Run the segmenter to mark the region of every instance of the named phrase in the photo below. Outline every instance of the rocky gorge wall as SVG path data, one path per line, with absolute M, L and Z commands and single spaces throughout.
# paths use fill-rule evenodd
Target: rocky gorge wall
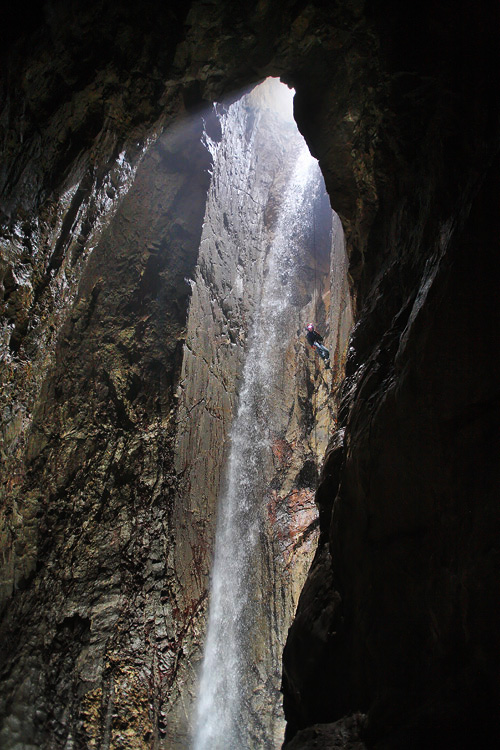
M 267 258 L 282 207 L 282 199 L 303 141 L 294 124 L 272 104 L 280 95 L 280 84 L 268 80 L 218 115 L 221 129 L 208 144 L 215 157 L 203 224 L 198 261 L 191 283 L 191 296 L 177 398 L 174 466 L 179 480 L 178 496 L 173 507 L 171 525 L 172 546 L 167 561 L 175 586 L 176 608 L 188 615 L 175 687 L 169 694 L 167 746 L 184 748 L 188 743 L 187 729 L 192 723 L 197 674 L 203 649 L 209 575 L 214 545 L 216 513 L 229 449 L 229 434 L 234 415 L 249 338 L 267 272 Z M 339 263 L 337 284 L 347 294 L 343 237 L 332 235 L 332 213 L 323 190 L 311 206 L 315 216 L 295 240 L 299 253 L 297 267 L 309 269 L 296 284 L 286 360 L 276 359 L 277 382 L 273 396 L 274 410 L 266 414 L 275 436 L 264 477 L 254 478 L 268 516 L 263 540 L 252 569 L 260 579 L 259 599 L 265 601 L 269 622 L 255 633 L 252 666 L 258 673 L 255 707 L 247 709 L 250 745 L 277 746 L 284 730 L 280 693 L 281 653 L 314 546 L 316 510 L 313 497 L 318 462 L 326 444 L 326 432 L 334 417 L 326 396 L 330 388 L 313 358 L 304 361 L 304 340 L 301 329 L 314 307 L 320 307 L 325 333 L 332 331 L 331 343 L 344 353 L 348 334 L 339 335 L 341 298 L 337 308 L 330 310 L 329 265 Z M 324 399 L 323 432 L 312 431 L 310 393 L 315 386 Z M 316 273 L 316 287 L 309 284 Z M 316 303 L 316 295 L 326 300 Z
M 169 253 L 159 255 L 148 206 L 139 234 L 152 240 L 127 246 L 138 216 L 130 213 L 131 182 L 146 144 L 182 115 L 268 75 L 280 75 L 296 88 L 295 117 L 322 169 L 330 198 L 344 225 L 356 322 L 337 411 L 339 431 L 331 438 L 319 488 L 320 544 L 285 652 L 284 684 L 289 746 L 442 747 L 492 743 L 498 734 L 497 430 L 498 380 L 494 366 L 498 323 L 498 102 L 498 9 L 495 3 L 425 3 L 409 7 L 396 2 L 186 3 L 169 12 L 152 0 L 133 10 L 122 4 L 52 2 L 22 23 L 16 10 L 6 26 L 14 40 L 2 48 L 2 229 L 2 547 L 4 611 L 2 618 L 2 740 L 7 747 L 160 747 L 168 728 L 162 715 L 163 686 L 175 672 L 184 625 L 163 568 L 172 540 L 148 531 L 163 524 L 177 487 L 173 474 L 174 394 L 180 371 L 188 288 L 183 279 L 192 278 L 208 182 L 205 175 L 196 190 L 196 221 L 175 203 L 176 190 L 192 191 L 191 159 L 206 164 L 207 151 L 191 150 L 192 142 L 147 152 L 150 166 L 166 159 L 170 183 L 165 213 Z M 125 214 L 108 224 L 121 201 Z
M 248 331 L 265 272 L 265 255 L 275 229 L 280 203 L 301 139 L 293 124 L 260 103 L 254 92 L 240 103 L 215 166 L 204 142 L 221 139 L 225 108 L 193 117 L 166 131 L 149 149 L 109 225 L 82 261 L 69 310 L 60 315 L 61 330 L 54 350 L 38 348 L 45 357 L 44 381 L 29 426 L 24 425 L 28 445 L 14 439 L 11 460 L 24 455 L 23 471 L 9 499 L 13 523 L 5 522 L 5 595 L 18 592 L 3 621 L 3 631 L 16 660 L 4 684 L 2 740 L 9 745 L 145 746 L 187 747 L 205 625 L 208 578 L 214 538 L 218 491 Z M 275 396 L 286 422 L 276 426 L 276 440 L 268 473 L 269 529 L 260 566 L 273 620 L 257 649 L 263 696 L 254 710 L 259 742 L 279 743 L 284 730 L 279 691 L 281 649 L 313 551 L 316 509 L 312 494 L 332 412 L 326 379 L 319 383 L 323 424 L 312 432 L 310 395 L 321 372 L 312 357 L 304 362 L 304 342 L 298 335 L 315 308 L 325 334 L 332 328 L 333 360 L 339 377 L 338 359 L 347 344 L 347 329 L 337 337 L 343 302 L 330 306 L 329 265 L 344 262 L 336 282 L 348 297 L 342 236 L 332 233 L 332 213 L 324 192 L 301 242 L 305 280 L 299 288 L 284 389 Z M 71 658 L 44 660 L 60 640 L 65 654 L 71 642 Z M 18 617 L 24 622 L 22 635 L 12 625 Z M 39 609 L 44 609 L 44 625 L 39 627 Z
M 381 187 L 379 212 L 369 236 L 366 263 L 358 281 L 358 313 L 340 395 L 339 430 L 330 442 L 317 495 L 322 523 L 320 545 L 301 599 L 284 654 L 285 711 L 289 719 L 287 748 L 337 747 L 416 748 L 487 744 L 498 731 L 497 640 L 491 629 L 498 616 L 495 605 L 498 510 L 494 510 L 498 475 L 494 458 L 499 443 L 492 425 L 498 402 L 497 373 L 485 362 L 500 315 L 492 287 L 497 284 L 498 223 L 490 209 L 497 196 L 498 108 L 490 100 L 482 77 L 498 69 L 494 38 L 487 29 L 493 6 L 476 11 L 467 6 L 451 21 L 444 2 L 435 13 L 428 7 L 406 14 L 389 6 L 390 20 L 381 37 L 383 56 L 394 76 L 385 125 L 383 168 L 401 170 L 389 189 Z M 398 145 L 387 162 L 389 143 Z M 422 57 L 422 48 L 435 52 Z
M 130 192 L 86 266 L 71 313 L 65 323 L 36 408 L 25 451 L 25 474 L 20 476 L 6 520 L 5 581 L 19 592 L 3 619 L 4 655 L 16 654 L 16 661 L 4 678 L 3 741 L 7 746 L 55 746 L 71 742 L 90 747 L 127 743 L 147 747 L 162 733 L 163 670 L 172 670 L 178 647 L 184 623 L 164 612 L 168 583 L 164 575 L 168 520 L 174 491 L 172 403 L 182 356 L 182 342 L 189 288 L 184 279 L 195 266 L 208 183 L 209 154 L 201 144 L 202 124 L 199 118 L 192 133 L 165 135 L 148 154 Z M 189 151 L 189 160 L 182 161 L 183 148 Z

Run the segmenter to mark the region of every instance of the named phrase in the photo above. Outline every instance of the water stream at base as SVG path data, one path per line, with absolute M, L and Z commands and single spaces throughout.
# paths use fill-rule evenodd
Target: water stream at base
M 207 635 L 201 675 L 193 746 L 194 750 L 256 750 L 250 743 L 248 728 L 249 705 L 255 686 L 255 672 L 252 668 L 252 631 L 258 621 L 260 627 L 267 619 L 259 615 L 259 609 L 266 606 L 259 593 L 253 562 L 258 548 L 263 521 L 263 478 L 270 451 L 273 413 L 272 387 L 289 339 L 294 285 L 297 274 L 297 237 L 307 209 L 309 217 L 311 204 L 320 179 L 319 167 L 304 144 L 284 195 L 273 241 L 266 260 L 267 269 L 260 302 L 250 334 L 237 411 L 231 433 L 231 445 L 226 475 L 225 489 L 220 498 Z M 258 748 L 269 748 L 271 744 L 259 744 Z

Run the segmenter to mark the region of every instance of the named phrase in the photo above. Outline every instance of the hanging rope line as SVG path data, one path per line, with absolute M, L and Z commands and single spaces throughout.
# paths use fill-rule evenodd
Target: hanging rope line
M 317 261 L 316 238 L 315 213 L 314 206 L 314 200 L 312 204 L 313 232 L 313 257 L 314 279 L 313 306 L 313 324 L 316 326 L 318 292 L 317 275 Z M 314 441 L 315 463 L 317 462 L 318 449 L 317 436 L 317 394 L 316 383 L 314 383 L 313 415 L 314 417 Z M 315 369 L 317 372 L 317 363 L 315 359 Z
M 317 263 L 316 240 L 315 214 L 314 207 L 314 202 L 312 206 L 313 230 L 313 257 L 314 279 L 314 296 L 313 317 L 314 323 L 316 326 L 317 304 Z

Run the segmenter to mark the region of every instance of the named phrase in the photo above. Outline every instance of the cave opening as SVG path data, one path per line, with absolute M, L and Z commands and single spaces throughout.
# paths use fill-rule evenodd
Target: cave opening
M 189 457 L 185 480 L 191 496 L 196 494 L 196 481 L 202 479 L 201 494 L 218 508 L 207 633 L 201 670 L 193 740 L 195 750 L 207 750 L 214 747 L 273 748 L 279 745 L 285 732 L 280 693 L 282 649 L 318 536 L 318 518 L 314 500 L 319 462 L 336 420 L 330 393 L 341 377 L 349 316 L 342 227 L 338 218 L 332 211 L 319 167 L 293 121 L 292 92 L 276 79 L 268 79 L 217 114 L 218 127 L 205 127 L 204 139 L 212 155 L 213 163 L 196 270 L 192 282 L 180 395 L 181 407 L 187 414 L 198 407 L 198 434 L 192 436 L 192 444 L 200 446 L 201 435 L 213 430 L 213 413 L 223 414 L 224 426 L 219 466 L 204 449 Z M 312 319 L 333 351 L 331 372 L 305 343 L 305 324 Z M 205 411 L 199 414 L 198 393 L 190 393 L 189 382 L 204 381 Z M 224 395 L 218 391 L 218 379 L 223 381 Z

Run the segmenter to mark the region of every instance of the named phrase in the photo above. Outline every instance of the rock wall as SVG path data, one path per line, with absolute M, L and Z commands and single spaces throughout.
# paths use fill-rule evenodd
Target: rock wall
M 492 743 L 498 734 L 497 491 L 495 414 L 498 403 L 496 360 L 498 245 L 498 9 L 496 3 L 426 1 L 410 8 L 398 2 L 278 3 L 191 2 L 167 10 L 162 3 L 50 2 L 33 14 L 11 9 L 1 34 L 13 38 L 2 46 L 2 280 L 2 596 L 2 743 L 8 747 L 160 747 L 166 734 L 163 687 L 173 681 L 185 627 L 165 565 L 173 539 L 154 533 L 169 516 L 178 485 L 173 474 L 174 396 L 180 370 L 188 291 L 183 278 L 192 278 L 208 180 L 197 185 L 196 220 L 175 202 L 175 194 L 192 190 L 191 144 L 149 151 L 150 167 L 169 197 L 156 235 L 149 205 L 140 222 L 127 200 L 146 173 L 130 186 L 146 144 L 182 115 L 271 74 L 280 75 L 296 88 L 295 117 L 324 173 L 329 196 L 344 225 L 356 324 L 346 365 L 346 380 L 324 412 L 338 414 L 339 431 L 331 437 L 317 498 L 320 508 L 320 544 L 285 653 L 284 685 L 290 747 L 363 745 L 391 748 Z M 153 169 L 166 158 L 171 181 Z M 162 235 L 173 255 L 156 252 Z M 146 241 L 133 240 L 137 220 Z
M 492 428 L 497 402 L 496 375 L 486 361 L 500 314 L 490 285 L 498 282 L 498 264 L 493 258 L 499 222 L 491 216 L 491 195 L 498 195 L 494 166 L 498 152 L 498 110 L 485 89 L 483 76 L 498 63 L 488 28 L 493 9 L 465 7 L 450 21 L 444 2 L 436 9 L 420 8 L 407 14 L 392 7 L 387 18 L 377 17 L 383 61 L 390 73 L 390 95 L 377 149 L 380 207 L 368 239 L 365 263 L 357 285 L 358 314 L 341 391 L 339 430 L 330 443 L 317 496 L 323 534 L 284 653 L 284 686 L 290 748 L 339 747 L 415 748 L 488 744 L 498 731 L 498 680 L 492 675 L 499 658 L 490 630 L 497 617 L 490 606 L 498 583 L 495 544 L 500 519 L 491 502 L 498 479 L 493 453 L 498 447 Z
M 269 250 L 275 234 L 284 194 L 303 140 L 293 124 L 266 102 L 279 94 L 279 84 L 266 82 L 220 115 L 222 131 L 211 145 L 215 160 L 202 233 L 198 266 L 194 277 L 178 397 L 175 467 L 180 479 L 180 496 L 175 505 L 172 520 L 175 544 L 170 556 L 170 567 L 178 582 L 181 612 L 190 609 L 194 600 L 203 602 L 202 612 L 188 624 L 183 664 L 179 679 L 178 719 L 170 714 L 171 746 L 186 747 L 186 724 L 193 721 L 193 675 L 197 673 L 204 639 L 206 594 L 214 542 L 217 505 L 228 451 L 228 439 L 238 395 L 248 338 L 262 294 Z M 257 675 L 253 708 L 248 710 L 247 726 L 240 731 L 250 733 L 249 746 L 277 747 L 284 730 L 279 690 L 281 653 L 316 539 L 314 494 L 319 456 L 324 452 L 327 426 L 333 422 L 332 403 L 325 399 L 330 387 L 314 357 L 304 358 L 303 326 L 315 305 L 326 325 L 330 315 L 329 265 L 332 246 L 340 259 L 346 255 L 340 237 L 331 234 L 332 214 L 324 191 L 314 203 L 315 216 L 296 242 L 301 251 L 296 263 L 300 270 L 294 301 L 286 361 L 276 360 L 277 384 L 273 395 L 274 411 L 267 415 L 276 436 L 262 477 L 254 478 L 261 491 L 261 506 L 267 510 L 263 537 L 253 567 L 258 583 L 258 598 L 267 602 L 265 620 L 254 635 L 252 665 Z M 311 396 L 317 386 L 323 399 L 323 430 L 313 428 Z M 338 310 L 332 312 L 332 345 L 343 346 L 336 339 Z M 315 303 L 324 290 L 325 301 Z
M 270 111 L 262 94 L 251 93 L 239 106 L 241 115 L 223 144 L 225 153 L 211 179 L 212 157 L 202 140 L 219 139 L 222 108 L 196 115 L 165 131 L 144 156 L 134 180 L 130 168 L 128 193 L 107 215 L 109 226 L 94 234 L 65 299 L 55 297 L 50 320 L 56 343 L 29 350 L 27 337 L 18 353 L 8 346 L 6 362 L 24 361 L 35 373 L 30 389 L 18 394 L 32 403 L 19 435 L 13 435 L 6 454 L 21 467 L 14 483 L 8 469 L 4 556 L 5 611 L 2 627 L 6 642 L 2 741 L 8 745 L 145 746 L 186 747 L 192 718 L 196 671 L 204 636 L 207 589 L 220 478 L 248 330 L 262 283 L 266 250 L 272 239 L 283 191 L 300 139 L 294 125 Z M 321 381 L 322 428 L 312 431 L 310 398 L 320 371 L 313 357 L 297 369 L 304 357 L 304 342 L 295 338 L 287 358 L 286 388 L 275 396 L 286 418 L 273 450 L 275 465 L 268 468 L 270 526 L 261 567 L 269 600 L 275 599 L 272 644 L 263 637 L 257 652 L 262 682 L 274 697 L 262 699 L 254 711 L 261 731 L 278 745 L 283 732 L 278 667 L 284 640 L 311 557 L 314 540 L 316 462 L 324 449 L 328 423 L 333 419 L 326 380 Z M 334 347 L 337 318 L 330 310 L 329 274 L 330 246 L 343 257 L 343 245 L 331 233 L 332 212 L 324 193 L 303 243 L 304 282 L 295 305 L 297 334 L 315 307 L 325 334 L 332 328 Z M 51 653 L 61 639 L 64 657 L 44 659 L 44 649 Z M 69 274 L 65 258 L 58 272 L 63 284 Z M 30 353 L 43 359 L 43 367 L 27 359 Z M 16 633 L 14 622 L 22 620 L 23 633 Z M 15 667 L 9 668 L 9 653 L 15 653 Z M 186 327 L 188 294 L 193 298 Z
M 2 618 L 3 659 L 12 665 L 4 675 L 2 744 L 7 747 L 106 746 L 150 747 L 164 735 L 163 700 L 173 679 L 185 622 L 174 615 L 175 599 L 165 572 L 169 541 L 168 527 L 176 486 L 173 459 L 175 389 L 182 358 L 182 342 L 189 291 L 185 278 L 194 272 L 207 191 L 210 156 L 201 143 L 202 123 L 199 118 L 179 132 L 166 133 L 147 155 L 131 188 L 110 226 L 93 251 L 79 285 L 78 294 L 60 334 L 52 367 L 44 372 L 45 381 L 35 409 L 24 456 L 26 466 L 7 507 L 6 583 L 17 590 Z
M 69 7 L 54 1 L 32 15 L 33 26 L 22 32 L 24 20 L 12 8 L 5 28 L 12 36 L 2 48 L 3 58 L 1 133 L 3 148 L 0 188 L 2 199 L 2 250 L 0 269 L 2 300 L 1 356 L 2 460 L 15 496 L 26 472 L 26 443 L 46 376 L 54 360 L 56 345 L 74 302 L 87 264 L 106 227 L 131 184 L 145 150 L 160 132 L 162 111 L 184 110 L 177 91 L 170 105 L 161 70 L 169 61 L 158 50 L 159 41 L 173 45 L 182 27 L 183 9 L 167 22 L 160 18 L 153 34 L 147 38 L 148 12 L 96 4 Z M 15 584 L 30 574 L 34 556 L 19 538 L 15 552 L 12 537 L 18 537 L 18 531 L 8 531 L 12 521 L 6 520 L 4 535 L 6 572 L 2 574 L 2 598 L 10 594 Z M 15 516 L 14 527 L 36 524 L 28 511 L 19 510 L 8 501 L 7 510 Z M 158 58 L 155 65 L 148 56 L 148 51 Z

